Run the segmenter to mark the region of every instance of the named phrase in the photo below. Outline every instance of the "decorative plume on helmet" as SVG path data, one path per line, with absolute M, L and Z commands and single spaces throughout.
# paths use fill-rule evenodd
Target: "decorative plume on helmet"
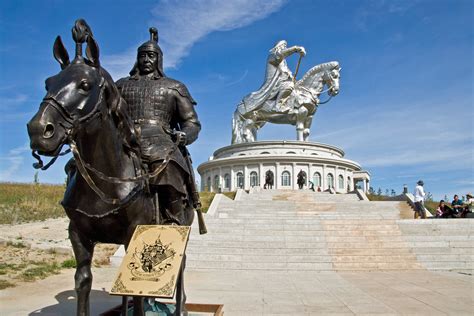
M 161 49 L 158 44 L 158 30 L 154 27 L 149 27 L 150 36 L 150 40 L 145 42 L 140 46 L 138 47 L 137 52 L 137 56 L 142 52 L 153 52 L 157 54 L 158 58 L 157 67 L 159 68 L 154 70 L 160 75 L 164 77 L 163 64 L 163 54 Z M 130 73 L 131 76 L 136 76 L 138 73 L 138 65 L 136 62 Z

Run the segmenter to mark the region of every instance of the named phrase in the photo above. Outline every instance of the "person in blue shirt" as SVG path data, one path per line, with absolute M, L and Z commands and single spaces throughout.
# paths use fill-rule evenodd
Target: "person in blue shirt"
M 454 198 L 451 204 L 454 211 L 459 214 L 461 213 L 464 207 L 464 204 L 462 200 L 460 199 L 459 199 L 458 195 L 454 195 Z

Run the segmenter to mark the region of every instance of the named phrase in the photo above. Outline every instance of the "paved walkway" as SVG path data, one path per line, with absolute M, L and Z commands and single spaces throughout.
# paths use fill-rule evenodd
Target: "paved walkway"
M 431 272 L 425 271 L 403 272 L 343 272 L 251 271 L 189 271 L 186 275 L 188 302 L 199 303 L 217 303 L 224 304 L 225 315 L 367 315 L 372 314 L 395 315 L 474 315 L 474 280 L 472 276 L 450 272 Z M 0 315 L 75 315 L 75 303 L 73 288 L 73 269 L 35 283 L 26 283 L 17 287 L 0 291 Z M 116 273 L 116 268 L 94 269 L 94 281 L 91 299 L 91 314 L 95 315 L 120 303 L 120 299 L 106 294 Z

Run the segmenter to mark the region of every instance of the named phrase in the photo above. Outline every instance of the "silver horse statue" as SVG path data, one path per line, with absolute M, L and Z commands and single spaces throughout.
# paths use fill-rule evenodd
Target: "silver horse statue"
M 306 53 L 303 47 L 297 46 L 287 48 L 286 41 L 280 41 L 271 49 L 267 62 L 267 68 L 265 82 L 259 90 L 248 95 L 238 104 L 233 116 L 232 144 L 257 141 L 257 131 L 268 122 L 279 124 L 290 124 L 296 126 L 297 140 L 302 141 L 308 141 L 312 119 L 320 102 L 319 97 L 326 86 L 330 98 L 337 95 L 339 91 L 340 68 L 339 63 L 335 61 L 321 64 L 313 67 L 297 82 L 287 66 L 285 58 L 294 53 L 300 52 L 300 60 Z

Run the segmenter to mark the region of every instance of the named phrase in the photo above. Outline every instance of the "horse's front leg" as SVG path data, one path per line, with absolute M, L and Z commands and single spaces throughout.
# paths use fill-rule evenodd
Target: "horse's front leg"
M 301 106 L 296 114 L 296 124 L 297 140 L 299 141 L 303 141 L 304 139 L 304 131 L 305 123 L 308 113 L 307 109 L 305 107 Z
M 309 139 L 310 132 L 310 128 L 312 123 L 313 115 L 311 115 L 307 117 L 304 123 L 303 137 L 304 141 L 308 141 Z
M 304 127 L 302 122 L 298 121 L 296 123 L 296 137 L 298 141 L 303 141 L 304 139 Z
M 89 296 L 91 290 L 92 282 L 91 264 L 94 248 L 94 244 L 80 233 L 76 226 L 71 222 L 69 226 L 69 236 L 75 256 L 77 266 L 75 276 L 75 288 L 77 296 L 77 316 L 90 316 Z

